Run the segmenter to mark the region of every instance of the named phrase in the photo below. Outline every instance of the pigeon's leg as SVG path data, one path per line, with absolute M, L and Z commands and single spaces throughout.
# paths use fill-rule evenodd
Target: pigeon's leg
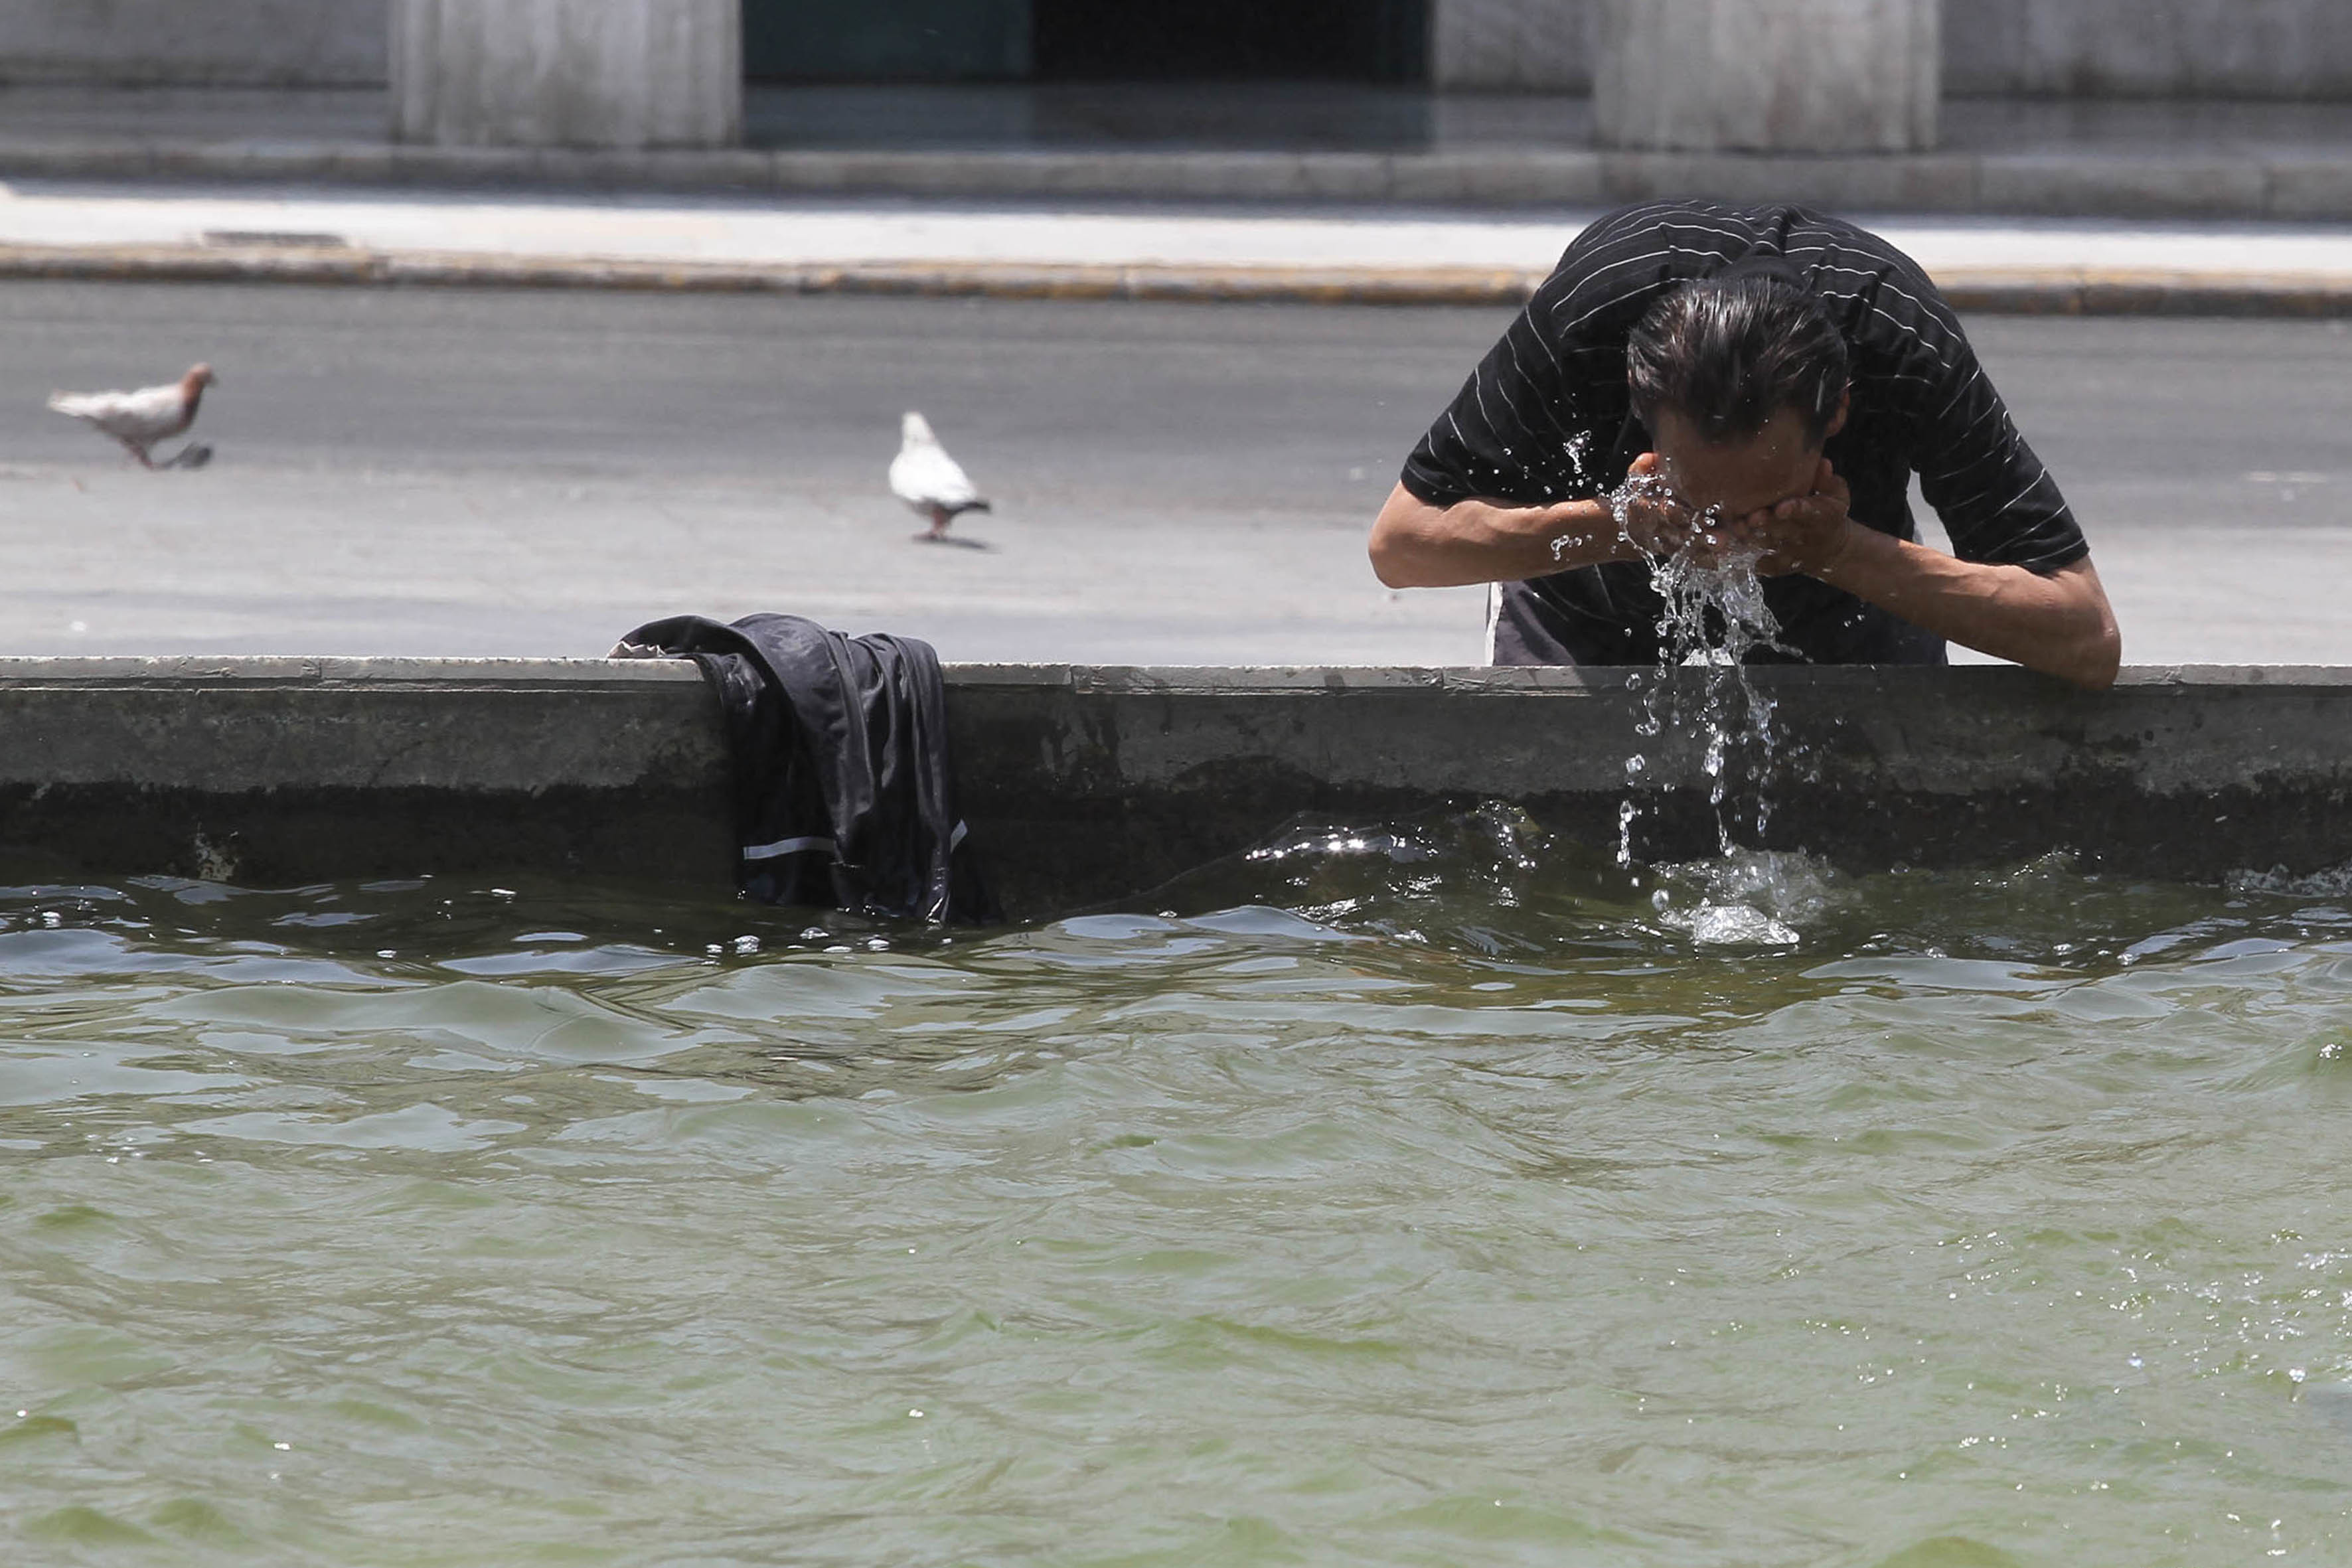
M 146 447 L 137 442 L 128 439 L 121 439 L 121 443 L 143 468 L 152 470 L 155 466 Z
M 919 542 L 939 542 L 949 538 L 948 530 L 954 515 L 939 503 L 930 503 L 925 508 L 931 522 L 929 531 L 913 536 Z

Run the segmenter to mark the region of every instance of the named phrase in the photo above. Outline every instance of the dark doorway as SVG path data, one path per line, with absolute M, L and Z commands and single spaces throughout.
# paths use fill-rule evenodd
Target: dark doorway
M 1033 0 L 1033 64 L 1036 78 L 1048 80 L 1321 79 L 1404 83 L 1427 79 L 1427 0 Z
M 747 79 L 821 82 L 954 81 L 1021 79 L 1029 76 L 1032 20 L 1029 0 L 743 0 L 743 58 Z

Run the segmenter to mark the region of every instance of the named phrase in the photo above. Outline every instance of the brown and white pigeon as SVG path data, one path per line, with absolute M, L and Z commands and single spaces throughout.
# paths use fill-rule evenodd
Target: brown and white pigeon
M 990 511 L 990 502 L 982 497 L 963 469 L 942 447 L 923 415 L 909 410 L 902 417 L 902 447 L 889 468 L 888 479 L 893 494 L 931 524 L 927 533 L 916 536 L 920 540 L 945 541 L 951 520 L 966 511 Z
M 197 363 L 175 382 L 135 390 L 79 394 L 55 392 L 47 399 L 49 409 L 81 420 L 121 443 L 144 468 L 157 468 L 150 451 L 157 443 L 186 432 L 195 418 L 205 388 L 217 380 L 208 364 Z M 192 444 L 163 465 L 201 467 L 211 451 Z

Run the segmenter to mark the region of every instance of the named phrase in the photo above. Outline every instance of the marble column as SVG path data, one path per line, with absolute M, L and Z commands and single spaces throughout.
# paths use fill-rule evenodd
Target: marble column
M 1939 0 L 1601 0 L 1595 19 L 1594 113 L 1602 143 L 1633 149 L 1795 153 L 1903 153 L 1927 150 L 1934 145 L 1940 89 Z
M 740 0 L 393 0 L 391 65 L 394 134 L 399 140 L 443 144 L 631 148 L 720 146 L 740 140 L 742 88 Z
M 1431 0 L 1431 78 L 1439 89 L 1498 89 L 1539 92 L 1590 92 L 1591 84 L 1591 0 Z

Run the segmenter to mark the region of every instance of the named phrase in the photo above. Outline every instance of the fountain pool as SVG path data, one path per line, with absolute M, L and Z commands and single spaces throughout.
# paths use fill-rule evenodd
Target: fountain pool
M 169 879 L 16 886 L 0 894 L 1 1488 L 14 1561 L 50 1563 L 1555 1563 L 1946 1568 L 2343 1562 L 2352 1539 L 2352 880 L 2321 876 L 2190 885 L 2086 870 L 2056 855 L 1989 870 L 1844 874 L 1798 857 L 1628 870 L 1494 806 L 1392 821 L 1308 821 L 1139 900 L 1051 922 L 945 937 L 579 883 L 453 879 L 259 891 Z M 1765 927 L 1700 929 L 1703 907 L 1750 909 Z

